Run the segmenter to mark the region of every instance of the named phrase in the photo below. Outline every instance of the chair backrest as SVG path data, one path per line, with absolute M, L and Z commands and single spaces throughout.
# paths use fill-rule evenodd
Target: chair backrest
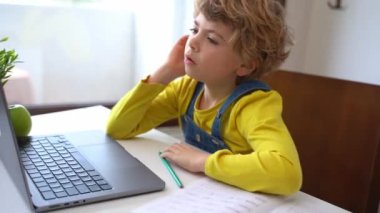
M 376 212 L 379 204 L 380 194 L 380 86 L 371 85 L 291 72 L 279 71 L 266 76 L 263 80 L 282 95 L 284 107 L 283 113 L 284 119 L 293 137 L 298 149 L 303 170 L 304 180 L 302 191 L 354 212 Z

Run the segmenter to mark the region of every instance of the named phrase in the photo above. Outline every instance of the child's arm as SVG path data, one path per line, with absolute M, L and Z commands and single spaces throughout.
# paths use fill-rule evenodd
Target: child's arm
M 290 135 L 281 117 L 282 106 L 280 97 L 277 93 L 272 91 L 267 93 L 259 92 L 253 94 L 237 103 L 231 113 L 231 117 L 223 124 L 225 127 L 223 135 L 231 150 L 221 150 L 212 154 L 208 154 L 186 144 L 176 144 L 165 149 L 162 156 L 167 158 L 171 161 L 187 170 L 194 172 L 205 172 L 205 174 L 213 178 L 248 191 L 257 191 L 275 194 L 287 195 L 295 192 L 300 189 L 302 182 L 302 173 L 296 148 Z
M 173 118 L 178 115 L 178 110 L 172 94 L 176 93 L 171 85 L 165 86 L 179 76 L 185 75 L 183 62 L 184 56 L 184 48 L 187 40 L 187 36 L 183 36 L 174 46 L 169 55 L 165 63 L 155 72 L 145 80 L 142 81 L 124 96 L 118 102 L 112 109 L 108 121 L 106 129 L 107 134 L 116 139 L 126 139 L 147 131 L 165 121 Z M 160 93 L 165 90 L 164 94 Z M 160 99 L 156 97 L 161 96 Z
M 229 150 L 221 150 L 211 155 L 207 160 L 205 166 L 205 173 L 209 176 L 218 180 L 244 189 L 250 191 L 257 191 L 275 194 L 286 195 L 296 192 L 300 189 L 302 182 L 302 172 L 296 148 L 292 138 L 281 116 L 282 110 L 282 99 L 276 91 L 266 92 L 256 92 L 240 100 L 231 112 L 231 116 L 233 122 L 228 122 L 224 134 L 228 134 L 232 150 L 237 149 L 242 149 L 238 146 L 234 147 L 233 144 L 237 144 L 246 141 L 251 149 L 244 152 L 236 153 Z

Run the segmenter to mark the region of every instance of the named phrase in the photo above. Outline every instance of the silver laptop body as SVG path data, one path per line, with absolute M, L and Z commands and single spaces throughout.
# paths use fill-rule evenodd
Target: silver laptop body
M 164 182 L 148 168 L 130 154 L 119 144 L 110 138 L 102 131 L 92 131 L 69 133 L 65 133 L 61 135 L 41 136 L 35 136 L 16 139 L 9 116 L 8 107 L 2 86 L 0 86 L 0 158 L 23 198 L 31 207 L 33 211 L 40 212 L 86 204 L 106 200 L 163 190 L 165 186 Z M 51 146 L 44 143 L 46 138 L 58 139 L 56 143 L 62 143 L 64 147 L 55 145 Z M 79 171 L 79 175 L 75 177 L 71 170 Z M 37 161 L 37 166 L 31 165 L 30 161 Z M 57 156 L 58 152 L 62 152 L 64 157 Z M 53 165 L 53 169 L 47 168 L 47 164 Z M 67 145 L 65 140 L 70 141 L 72 145 Z M 67 168 L 73 164 L 75 169 Z M 77 177 L 85 179 L 77 181 Z M 45 185 L 53 183 L 52 187 Z M 36 151 L 43 151 L 41 155 Z M 72 178 L 78 182 L 73 183 Z M 39 174 L 40 170 L 44 174 Z M 75 160 L 80 166 L 76 165 Z

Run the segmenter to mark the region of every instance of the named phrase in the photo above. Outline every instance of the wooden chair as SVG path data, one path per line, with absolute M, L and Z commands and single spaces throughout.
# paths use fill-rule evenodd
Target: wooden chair
M 283 113 L 284 119 L 293 137 L 298 149 L 303 170 L 304 179 L 302 191 L 354 212 L 377 212 L 380 196 L 380 86 L 371 85 L 353 82 L 284 71 L 279 71 L 269 75 L 263 79 L 282 95 L 284 108 Z

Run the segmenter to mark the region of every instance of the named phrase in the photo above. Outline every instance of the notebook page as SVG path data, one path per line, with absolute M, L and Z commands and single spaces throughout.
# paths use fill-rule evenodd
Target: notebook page
M 267 195 L 258 193 L 252 193 L 238 189 L 205 177 L 171 195 L 153 201 L 133 211 L 134 213 L 157 212 L 161 213 L 176 212 L 186 213 L 209 212 L 238 212 L 242 213 L 247 212 L 269 212 L 277 206 L 284 202 L 285 197 Z

